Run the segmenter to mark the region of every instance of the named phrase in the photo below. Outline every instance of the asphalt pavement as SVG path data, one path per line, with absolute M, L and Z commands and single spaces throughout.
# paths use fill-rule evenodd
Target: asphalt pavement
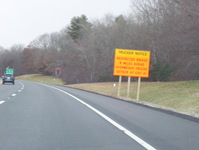
M 60 86 L 40 84 L 26 81 L 16 81 L 15 85 L 10 84 L 0 85 L 0 150 L 142 150 L 147 149 L 156 150 L 199 150 L 199 123 L 160 111 L 109 97 L 88 92 Z

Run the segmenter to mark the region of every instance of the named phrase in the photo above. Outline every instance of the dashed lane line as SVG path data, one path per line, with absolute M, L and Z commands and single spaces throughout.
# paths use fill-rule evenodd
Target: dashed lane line
M 6 101 L 0 101 L 0 104 L 2 104 Z
M 19 82 L 20 83 L 22 87 L 17 91 L 20 92 L 25 88 L 23 87 L 25 87 L 23 83 Z M 18 94 L 15 93 L 11 95 L 13 97 L 14 97 Z M 5 103 L 5 101 L 0 101 L 0 105 L 1 104 Z M 11 96 L 8 97 L 7 98 L 8 100 L 12 99 L 10 97 Z M 0 80 L 0 82 L 1 82 L 1 81 Z
M 12 94 L 11 96 L 13 97 L 17 95 L 18 94 Z

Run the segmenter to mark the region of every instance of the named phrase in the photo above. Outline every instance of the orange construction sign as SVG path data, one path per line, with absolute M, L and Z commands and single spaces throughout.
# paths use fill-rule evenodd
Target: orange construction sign
M 116 49 L 115 51 L 114 68 L 114 75 L 117 76 L 124 76 L 135 77 L 139 77 L 148 78 L 149 76 L 150 58 L 150 51 L 131 50 L 130 50 Z

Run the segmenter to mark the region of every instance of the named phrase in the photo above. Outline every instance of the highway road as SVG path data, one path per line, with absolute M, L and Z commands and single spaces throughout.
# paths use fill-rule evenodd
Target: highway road
M 199 150 L 199 121 L 193 121 L 154 109 L 136 104 L 105 96 L 60 86 L 42 84 L 24 81 L 16 81 L 15 85 L 10 84 L 0 85 L 0 150 L 147 150 Z

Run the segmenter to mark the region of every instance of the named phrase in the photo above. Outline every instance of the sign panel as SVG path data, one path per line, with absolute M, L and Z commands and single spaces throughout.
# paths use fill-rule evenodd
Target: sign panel
M 114 68 L 114 75 L 117 76 L 122 76 L 139 77 L 148 78 L 149 76 L 150 57 L 150 51 L 131 50 L 116 49 L 115 51 Z
M 60 68 L 56 68 L 55 71 L 55 75 L 61 75 L 61 69 Z
M 14 74 L 14 69 L 6 69 L 6 74 Z

